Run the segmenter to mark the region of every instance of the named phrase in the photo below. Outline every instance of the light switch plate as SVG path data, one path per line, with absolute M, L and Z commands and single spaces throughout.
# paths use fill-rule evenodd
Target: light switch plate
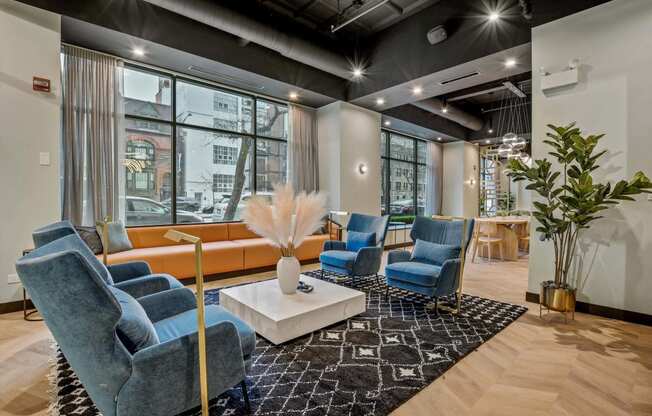
M 50 153 L 48 152 L 40 152 L 39 157 L 39 162 L 41 166 L 49 166 L 51 162 L 50 161 Z
M 8 284 L 15 284 L 20 283 L 20 280 L 17 274 L 15 273 L 13 273 L 8 275 L 8 281 L 7 279 Z

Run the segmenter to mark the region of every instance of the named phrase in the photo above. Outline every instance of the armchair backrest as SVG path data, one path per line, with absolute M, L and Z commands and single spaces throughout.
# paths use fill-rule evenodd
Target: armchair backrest
M 83 241 L 79 235 L 76 233 L 55 240 L 38 248 L 40 255 L 50 254 L 66 250 L 72 250 L 78 252 L 94 270 L 98 275 L 106 284 L 113 285 L 114 282 L 110 273 L 107 268 L 102 262 L 98 260 L 88 246 Z
M 32 234 L 33 241 L 36 249 L 60 238 L 73 234 L 77 234 L 76 230 L 70 221 L 66 220 L 61 221 L 50 224 L 35 230 Z
M 60 239 L 35 250 L 17 261 L 16 269 L 24 286 L 27 290 L 65 356 L 99 410 L 105 415 L 115 415 L 115 399 L 131 373 L 131 356 L 116 335 L 116 327 L 122 313 L 121 308 L 102 278 L 79 251 L 68 248 Z
M 374 216 L 356 213 L 352 213 L 347 226 L 347 231 L 352 231 L 369 233 L 374 232 L 376 233 L 376 245 L 383 247 L 385 239 L 389 222 L 389 215 L 381 216 Z
M 430 242 L 455 246 L 460 246 L 462 239 L 462 234 L 464 226 L 464 221 L 454 219 L 450 220 L 438 219 L 433 219 L 421 216 L 417 216 L 413 224 L 410 234 L 410 236 L 414 242 L 418 239 Z M 474 219 L 468 219 L 466 226 L 466 234 L 464 240 L 465 244 L 464 251 L 467 251 L 472 236 L 474 224 Z

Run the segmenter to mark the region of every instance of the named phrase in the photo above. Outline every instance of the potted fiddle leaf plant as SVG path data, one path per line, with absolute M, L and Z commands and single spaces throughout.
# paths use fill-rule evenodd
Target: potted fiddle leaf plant
M 518 159 L 511 159 L 508 164 L 508 174 L 515 181 L 528 181 L 526 189 L 535 191 L 541 198 L 533 203 L 534 209 L 532 214 L 539 224 L 535 231 L 539 231 L 541 241 L 551 241 L 554 247 L 554 280 L 542 282 L 540 304 L 551 310 L 562 312 L 575 312 L 575 290 L 569 282 L 569 276 L 579 236 L 595 221 L 601 218 L 600 212 L 617 205 L 622 201 L 634 201 L 633 196 L 643 193 L 652 193 L 652 184 L 647 176 L 642 172 L 635 173 L 631 179 L 618 181 L 614 186 L 608 182 L 597 182 L 593 176 L 594 171 L 599 168 L 599 161 L 608 150 L 597 150 L 597 146 L 604 135 L 584 135 L 573 123 L 567 126 L 547 125 L 551 130 L 544 141 L 551 149 L 548 153 L 558 164 L 555 168 L 548 159 L 535 160 L 531 168 Z

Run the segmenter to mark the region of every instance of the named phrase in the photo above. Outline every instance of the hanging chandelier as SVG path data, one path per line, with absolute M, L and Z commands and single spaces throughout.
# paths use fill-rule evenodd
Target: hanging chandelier
M 498 156 L 502 158 L 513 159 L 517 158 L 528 165 L 531 160 L 530 155 L 524 151 L 527 145 L 527 141 L 523 135 L 531 133 L 531 121 L 528 109 L 530 99 L 526 96 L 521 97 L 506 91 L 501 101 L 500 110 L 498 117 L 498 124 L 496 132 L 499 138 L 502 134 L 502 142 L 497 150 Z

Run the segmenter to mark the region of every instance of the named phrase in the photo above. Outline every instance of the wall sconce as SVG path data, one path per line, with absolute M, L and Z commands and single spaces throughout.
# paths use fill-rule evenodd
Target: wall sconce
M 475 186 L 476 182 L 477 181 L 473 178 L 470 178 L 467 182 L 471 187 Z
M 363 175 L 367 173 L 368 168 L 366 164 L 362 163 L 360 165 L 359 163 L 358 169 L 359 173 Z

